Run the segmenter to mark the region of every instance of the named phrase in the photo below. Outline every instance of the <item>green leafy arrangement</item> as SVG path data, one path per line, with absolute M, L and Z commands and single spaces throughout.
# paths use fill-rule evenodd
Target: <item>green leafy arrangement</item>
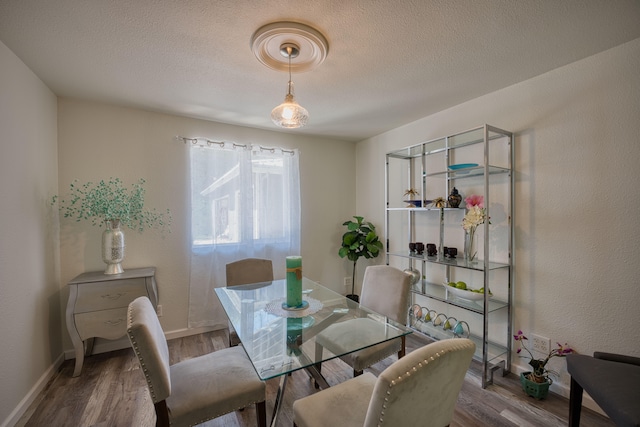
M 145 180 L 141 179 L 136 183 L 132 184 L 129 191 L 119 178 L 111 178 L 107 181 L 102 180 L 96 184 L 92 182 L 79 185 L 78 180 L 74 180 L 70 185 L 69 197 L 64 199 L 54 196 L 51 204 L 58 204 L 64 218 L 74 218 L 78 222 L 84 220 L 90 220 L 93 225 L 101 226 L 106 221 L 119 220 L 122 225 L 141 232 L 146 228 L 157 228 L 162 229 L 170 226 L 172 220 L 170 211 L 160 212 L 154 210 L 144 210 Z
M 356 222 L 349 220 L 342 224 L 347 227 L 347 231 L 342 235 L 342 244 L 338 254 L 342 258 L 346 257 L 353 262 L 352 293 L 354 293 L 355 281 L 356 263 L 360 257 L 364 257 L 368 259 L 377 257 L 383 246 L 378 237 L 375 230 L 375 226 L 370 222 L 365 222 L 363 217 L 359 216 L 354 216 Z

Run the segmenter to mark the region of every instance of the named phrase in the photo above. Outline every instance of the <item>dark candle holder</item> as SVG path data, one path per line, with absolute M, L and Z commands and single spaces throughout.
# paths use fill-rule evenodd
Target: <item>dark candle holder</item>
M 448 249 L 447 247 L 447 253 L 450 258 L 456 258 L 457 254 L 457 248 L 453 247 L 449 247 Z
M 436 244 L 432 243 L 427 243 L 426 247 L 427 255 L 430 256 L 434 256 L 438 253 L 437 252 Z

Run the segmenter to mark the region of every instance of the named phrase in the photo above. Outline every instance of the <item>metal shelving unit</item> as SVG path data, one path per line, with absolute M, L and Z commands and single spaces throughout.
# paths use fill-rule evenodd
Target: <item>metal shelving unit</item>
M 473 129 L 432 140 L 387 153 L 385 173 L 385 234 L 387 263 L 396 267 L 418 269 L 422 278 L 412 289 L 412 305 L 429 305 L 467 322 L 470 326 L 469 336 L 477 345 L 476 358 L 483 363 L 483 388 L 492 383 L 494 371 L 502 367 L 504 375 L 511 370 L 513 252 L 514 154 L 512 133 L 489 125 L 484 125 Z M 459 208 L 436 208 L 429 202 L 438 197 L 447 198 L 454 186 L 464 197 L 473 194 L 483 196 L 489 222 L 479 226 L 477 236 L 478 259 L 472 262 L 463 257 L 464 230 L 461 225 L 465 212 L 464 201 Z M 443 283 L 464 279 L 475 289 L 484 288 L 484 295 L 477 301 L 463 299 L 448 292 Z M 408 323 L 417 331 L 437 339 L 454 337 L 453 332 L 420 319 L 413 319 Z M 409 251 L 409 242 L 437 243 L 438 255 L 430 256 Z M 418 189 L 420 196 L 418 207 L 407 206 L 401 195 L 409 188 Z M 443 257 L 442 250 L 446 246 L 459 248 L 457 258 Z M 462 164 L 469 165 L 456 169 L 450 167 Z

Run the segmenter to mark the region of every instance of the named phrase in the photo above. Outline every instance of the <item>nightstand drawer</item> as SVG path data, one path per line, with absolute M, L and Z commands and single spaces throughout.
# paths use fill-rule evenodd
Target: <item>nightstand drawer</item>
M 77 330 L 82 340 L 93 337 L 97 337 L 114 340 L 126 335 L 127 315 L 127 308 L 116 308 L 118 309 L 104 310 L 78 314 L 74 315 Z
M 118 280 L 106 283 L 84 283 L 78 285 L 78 296 L 73 313 L 82 313 L 91 311 L 125 307 L 136 298 L 140 296 L 148 296 L 144 278 L 137 278 L 133 279 L 128 279 Z

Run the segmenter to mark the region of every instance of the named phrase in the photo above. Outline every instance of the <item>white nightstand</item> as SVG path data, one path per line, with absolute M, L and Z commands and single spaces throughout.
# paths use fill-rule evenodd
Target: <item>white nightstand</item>
M 155 309 L 157 308 L 158 294 L 155 279 L 155 267 L 126 270 L 123 274 L 106 275 L 102 272 L 89 272 L 81 274 L 69 282 L 69 298 L 66 313 L 67 328 L 74 346 L 76 359 L 73 377 L 80 376 L 85 355 L 91 355 L 93 343 L 95 337 L 113 340 L 126 336 L 127 317 L 127 309 L 130 302 L 140 296 L 148 296 Z

